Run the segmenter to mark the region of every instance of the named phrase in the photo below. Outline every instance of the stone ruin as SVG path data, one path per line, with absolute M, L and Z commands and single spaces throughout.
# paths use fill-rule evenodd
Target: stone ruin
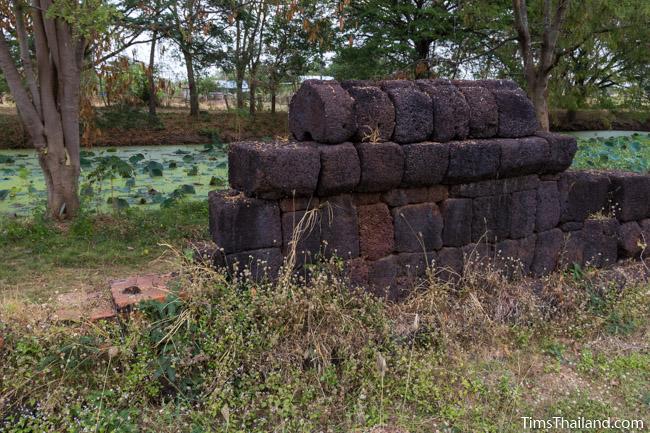
M 308 272 L 306 264 L 334 256 L 344 259 L 346 273 L 352 283 L 394 300 L 401 299 L 428 270 L 444 280 L 460 277 L 470 260 L 486 261 L 509 274 L 541 276 L 574 263 L 602 267 L 615 263 L 619 259 L 640 256 L 646 239 L 650 242 L 650 176 L 616 172 L 567 171 L 577 150 L 575 137 L 540 131 L 533 107 L 524 92 L 511 80 L 452 81 L 444 80 L 335 82 L 311 80 L 304 83 L 290 103 L 289 125 L 295 141 L 237 142 L 229 146 L 229 190 L 209 193 L 210 232 L 219 249 L 213 257 L 215 265 L 236 273 L 246 268 L 253 279 L 275 278 L 288 257 L 295 273 Z

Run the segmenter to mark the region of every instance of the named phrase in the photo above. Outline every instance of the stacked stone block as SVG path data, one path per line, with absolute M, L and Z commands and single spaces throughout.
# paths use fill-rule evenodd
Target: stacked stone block
M 297 141 L 237 142 L 229 147 L 230 190 L 210 193 L 210 232 L 220 250 L 214 261 L 232 272 L 248 271 L 253 278 L 275 278 L 287 256 L 292 256 L 297 273 L 320 257 L 342 257 L 352 281 L 395 300 L 414 287 L 430 268 L 444 281 L 460 277 L 470 260 L 488 262 L 506 272 L 541 276 L 571 264 L 606 266 L 621 258 L 640 257 L 644 240 L 650 241 L 650 176 L 621 173 L 567 171 L 577 148 L 573 137 L 539 131 L 532 105 L 515 83 L 505 80 L 458 81 L 421 80 L 372 82 L 306 81 L 290 104 L 290 128 Z

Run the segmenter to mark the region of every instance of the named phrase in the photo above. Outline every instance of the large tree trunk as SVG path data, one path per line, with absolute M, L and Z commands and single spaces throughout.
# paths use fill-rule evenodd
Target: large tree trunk
M 250 73 L 249 78 L 250 76 L 249 87 L 249 111 L 251 115 L 255 115 L 257 107 L 256 102 L 257 80 L 256 74 L 257 72 L 257 66 L 250 67 Z
M 276 97 L 277 97 L 275 88 L 272 88 L 271 91 L 271 113 L 274 114 L 276 113 Z
M 66 219 L 75 216 L 79 212 L 78 181 L 80 169 L 79 101 L 80 97 L 80 78 L 85 42 L 82 38 L 74 37 L 70 27 L 64 20 L 48 18 L 47 12 L 50 2 L 33 0 L 32 6 L 29 10 L 32 15 L 32 32 L 30 36 L 33 43 L 35 59 L 28 47 L 24 13 L 22 4 L 15 8 L 16 36 L 19 40 L 20 58 L 19 62 L 12 56 L 2 31 L 0 31 L 0 65 L 17 106 L 19 114 L 39 155 L 39 161 L 43 171 L 48 194 L 48 215 L 56 219 Z M 37 72 L 32 69 L 32 64 L 37 65 Z
M 199 111 L 199 106 L 198 89 L 196 83 L 194 72 L 193 63 L 193 57 L 189 51 L 183 51 L 187 72 L 188 83 L 190 98 L 190 116 L 194 117 L 198 117 Z
M 541 127 L 545 131 L 549 131 L 550 128 L 547 92 L 547 87 L 548 83 L 547 80 L 535 80 L 534 82 L 528 83 L 528 87 L 530 90 L 529 95 L 535 108 L 536 115 Z
M 148 70 L 149 98 L 148 104 L 149 110 L 149 114 L 152 116 L 156 116 L 157 99 L 156 94 L 156 89 L 154 75 L 155 51 L 156 44 L 157 40 L 157 32 L 154 31 L 151 45 Z
M 39 162 L 44 174 L 48 195 L 47 203 L 50 215 L 57 219 L 63 219 L 77 214 L 79 210 L 80 204 L 78 193 L 78 181 L 80 169 L 78 165 L 69 164 L 69 161 L 57 154 L 48 152 L 47 154 L 39 153 Z

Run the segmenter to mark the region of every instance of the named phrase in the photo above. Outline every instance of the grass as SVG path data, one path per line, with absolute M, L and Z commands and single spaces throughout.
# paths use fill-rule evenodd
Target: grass
M 206 222 L 208 218 L 207 203 L 203 201 L 182 201 L 170 207 L 148 210 L 133 208 L 114 213 L 85 212 L 72 223 L 65 225 L 55 225 L 38 216 L 31 218 L 0 218 L 0 270 L 0 298 L 11 296 L 26 296 L 35 300 L 44 300 L 57 291 L 69 291 L 80 286 L 91 287 L 105 287 L 107 279 L 120 277 L 136 272 L 164 270 L 167 265 L 159 259 L 167 249 L 160 244 L 169 244 L 181 250 L 191 242 L 208 239 Z
M 535 290 L 476 269 L 456 289 L 433 281 L 399 306 L 351 290 L 341 275 L 340 262 L 323 263 L 309 285 L 294 281 L 273 285 L 226 280 L 222 274 L 187 263 L 180 265 L 178 286 L 192 295 L 185 300 L 172 296 L 164 303 L 146 303 L 126 321 L 71 325 L 49 322 L 40 307 L 2 311 L 0 361 L 3 366 L 0 387 L 0 423 L 7 432 L 57 431 L 262 432 L 360 432 L 381 424 L 401 427 L 409 432 L 522 432 L 522 415 L 548 419 L 552 416 L 639 419 L 650 422 L 650 340 L 650 286 L 639 277 L 639 263 L 617 270 L 629 282 L 623 290 L 612 284 L 612 271 L 584 270 L 580 278 L 556 273 Z M 631 323 L 622 333 L 611 323 Z

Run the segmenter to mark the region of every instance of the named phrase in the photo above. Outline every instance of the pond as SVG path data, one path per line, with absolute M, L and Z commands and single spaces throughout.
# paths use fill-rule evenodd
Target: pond
M 104 210 L 113 208 L 165 206 L 181 199 L 206 200 L 208 191 L 227 187 L 227 157 L 224 145 L 154 146 L 136 146 L 113 148 L 95 148 L 82 151 L 82 175 L 80 185 L 82 199 L 86 207 Z M 646 173 L 650 172 L 650 134 L 646 132 L 624 131 L 580 131 L 569 133 L 578 136 L 579 149 L 572 167 L 579 169 L 617 169 Z M 43 178 L 34 150 L 0 150 L 0 214 L 26 215 L 45 204 L 46 194 Z
M 185 145 L 181 146 L 133 146 L 114 148 L 96 148 L 82 150 L 81 159 L 82 172 L 80 183 L 80 192 L 85 206 L 105 210 L 112 208 L 166 206 L 180 199 L 206 199 L 208 191 L 225 187 L 227 183 L 227 157 L 224 147 L 219 145 Z M 46 204 L 46 191 L 44 181 L 35 151 L 22 149 L 18 150 L 0 150 L 0 214 L 10 214 L 25 215 Z

